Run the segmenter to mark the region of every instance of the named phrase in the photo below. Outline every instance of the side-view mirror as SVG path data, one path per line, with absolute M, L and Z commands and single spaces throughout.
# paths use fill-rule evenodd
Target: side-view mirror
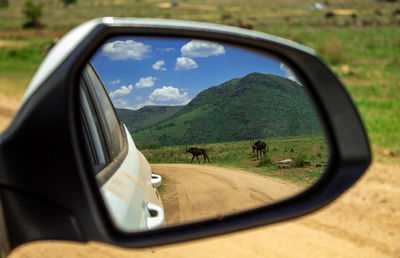
M 115 18 L 108 17 L 87 22 L 67 34 L 47 56 L 30 84 L 19 109 L 11 124 L 0 136 L 0 225 L 5 225 L 6 230 L 1 232 L 6 253 L 20 244 L 35 240 L 53 239 L 79 241 L 99 241 L 127 247 L 146 247 L 196 239 L 265 225 L 303 216 L 330 203 L 352 185 L 367 169 L 371 156 L 365 130 L 354 106 L 339 80 L 312 50 L 299 44 L 258 32 L 212 24 L 166 20 Z

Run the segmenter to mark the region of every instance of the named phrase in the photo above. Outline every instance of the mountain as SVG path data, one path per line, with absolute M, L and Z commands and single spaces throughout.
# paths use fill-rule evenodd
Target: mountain
M 138 110 L 120 109 L 116 109 L 117 114 L 120 119 L 127 127 L 130 132 L 133 133 L 137 131 L 153 125 L 159 122 L 164 120 L 180 110 L 184 106 L 146 106 Z
M 133 135 L 136 144 L 140 146 L 159 145 L 195 144 L 203 143 L 220 142 L 292 136 L 322 133 L 318 118 L 302 86 L 295 82 L 279 76 L 269 74 L 251 73 L 244 77 L 231 80 L 220 85 L 209 88 L 201 92 L 189 103 L 170 116 L 148 128 L 139 131 Z

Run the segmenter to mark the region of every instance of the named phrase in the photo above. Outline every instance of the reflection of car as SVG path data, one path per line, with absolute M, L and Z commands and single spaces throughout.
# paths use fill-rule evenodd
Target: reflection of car
M 118 119 L 107 93 L 101 81 L 92 65 L 87 65 L 83 72 L 80 83 L 81 111 L 82 125 L 89 157 L 95 174 L 107 207 L 116 225 L 124 231 L 134 231 L 158 228 L 164 225 L 164 213 L 162 203 L 157 189 L 161 184 L 161 177 L 151 173 L 151 168 L 145 157 L 137 149 L 125 125 L 121 124 Z M 110 169 L 108 164 L 114 164 Z

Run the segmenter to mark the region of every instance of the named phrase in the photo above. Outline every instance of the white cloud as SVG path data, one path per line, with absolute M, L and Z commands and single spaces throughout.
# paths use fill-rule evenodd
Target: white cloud
M 137 110 L 147 105 L 144 103 L 139 103 L 141 104 L 136 104 L 133 109 L 136 110 Z
M 166 52 L 174 51 L 176 49 L 172 48 L 158 48 L 155 50 Z
M 174 69 L 177 71 L 186 70 L 194 69 L 198 68 L 198 66 L 196 62 L 192 59 L 187 57 L 178 57 L 176 61 L 176 64 Z
M 130 106 L 125 100 L 121 99 L 112 99 L 112 101 L 113 103 L 116 108 L 129 109 L 135 109 L 135 107 Z
M 190 42 L 184 45 L 181 49 L 181 53 L 183 57 L 195 58 L 202 57 L 206 57 L 215 55 L 216 56 L 221 55 L 225 53 L 225 50 L 223 46 L 219 44 L 211 42 L 198 40 L 191 40 Z
M 188 96 L 188 93 L 186 92 L 181 93 L 178 89 L 171 86 L 164 86 L 161 88 L 156 89 L 150 94 L 149 99 L 150 99 L 149 103 L 162 105 L 182 105 L 186 104 L 191 101 L 190 100 Z
M 165 65 L 165 61 L 164 60 L 160 60 L 158 61 L 154 64 L 153 65 L 152 67 L 154 71 L 155 70 L 166 71 L 167 69 L 163 66 Z
M 127 95 L 133 90 L 133 86 L 131 85 L 127 86 L 122 86 L 118 89 L 109 93 L 110 98 L 113 99 L 121 98 L 123 96 Z
M 142 96 L 138 96 L 134 99 L 138 100 L 142 100 L 144 98 Z
M 111 85 L 115 85 L 121 83 L 121 80 L 117 78 L 117 79 L 113 81 L 109 81 L 108 84 Z
M 144 77 L 140 78 L 140 79 L 135 85 L 135 86 L 137 89 L 144 88 L 148 88 L 154 86 L 155 81 L 159 78 L 156 77 L 148 76 L 149 77 Z
M 131 40 L 122 41 L 118 40 L 112 42 L 106 43 L 103 47 L 103 55 L 113 60 L 126 60 L 130 59 L 135 60 L 141 60 L 147 57 L 148 54 L 152 51 L 150 45 L 146 45 L 142 43 Z
M 286 78 L 296 82 L 301 85 L 301 83 L 300 83 L 295 75 L 292 70 L 283 63 L 280 64 L 280 68 L 285 74 L 285 76 Z

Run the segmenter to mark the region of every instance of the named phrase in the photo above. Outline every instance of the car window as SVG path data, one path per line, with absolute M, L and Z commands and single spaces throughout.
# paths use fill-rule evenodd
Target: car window
M 118 119 L 114 111 L 114 109 L 106 91 L 105 91 L 102 83 L 91 65 L 86 66 L 87 82 L 91 88 L 94 92 L 98 101 L 98 105 L 101 110 L 103 116 L 105 129 L 106 132 L 104 136 L 107 138 L 108 148 L 109 146 L 109 152 L 111 159 L 116 158 L 121 151 L 123 146 L 123 136 L 120 124 Z
M 84 79 L 80 81 L 80 92 L 81 114 L 82 128 L 84 133 L 86 144 L 89 154 L 90 159 L 95 171 L 100 171 L 108 162 L 107 151 L 106 146 L 100 124 L 100 122 L 97 116 L 92 102 L 88 94 Z

